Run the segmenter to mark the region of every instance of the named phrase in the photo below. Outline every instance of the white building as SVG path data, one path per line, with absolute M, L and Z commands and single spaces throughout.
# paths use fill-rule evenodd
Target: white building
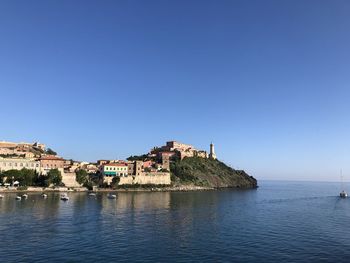
M 35 170 L 38 172 L 40 172 L 40 162 L 34 159 L 26 158 L 4 158 L 0 157 L 0 169 L 1 171 L 14 170 L 20 170 L 23 168 Z

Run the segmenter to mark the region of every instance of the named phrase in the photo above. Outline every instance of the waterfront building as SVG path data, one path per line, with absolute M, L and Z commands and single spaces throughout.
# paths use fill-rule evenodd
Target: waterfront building
M 41 173 L 45 174 L 52 169 L 57 169 L 63 172 L 65 164 L 65 160 L 62 158 L 52 155 L 45 155 L 47 156 L 43 156 L 38 160 L 40 161 Z
M 118 162 L 120 163 L 111 163 L 105 164 L 101 166 L 101 171 L 104 176 L 127 176 L 128 174 L 128 163 L 122 162 Z
M 30 158 L 4 158 L 0 157 L 0 169 L 1 171 L 14 170 L 20 170 L 24 168 L 29 169 L 35 170 L 38 172 L 40 172 L 40 162 L 34 159 Z

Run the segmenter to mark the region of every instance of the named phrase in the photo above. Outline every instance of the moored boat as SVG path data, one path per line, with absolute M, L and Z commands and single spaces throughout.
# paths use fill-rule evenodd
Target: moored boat
M 340 193 L 340 197 L 343 198 L 347 198 L 348 195 L 347 194 L 344 190 L 341 192 Z
M 20 196 L 16 196 L 16 200 L 21 200 L 23 198 Z
M 347 198 L 348 195 L 347 194 L 345 190 L 343 190 L 342 190 L 339 195 L 341 199 L 342 198 Z M 340 171 L 341 175 L 341 184 L 343 189 L 344 189 L 343 175 L 342 170 Z
M 41 196 L 44 198 L 47 198 L 47 194 L 43 193 L 42 194 Z
M 27 194 L 23 194 L 22 197 L 23 199 L 27 199 L 28 197 L 28 195 Z
M 68 201 L 69 199 L 68 195 L 66 194 L 68 193 L 64 193 L 63 195 L 62 193 L 60 199 L 64 201 Z
M 116 199 L 117 197 L 117 195 L 116 194 L 112 194 L 110 193 L 106 196 L 110 199 Z

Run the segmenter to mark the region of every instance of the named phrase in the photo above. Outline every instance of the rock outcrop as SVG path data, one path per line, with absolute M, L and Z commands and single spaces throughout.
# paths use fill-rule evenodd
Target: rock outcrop
M 205 158 L 191 157 L 187 157 L 182 160 L 171 163 L 171 168 L 172 180 L 177 184 L 192 184 L 200 186 L 205 186 L 219 188 L 257 188 L 257 180 L 253 177 L 248 175 L 245 171 L 241 170 L 236 170 L 228 166 L 222 162 L 218 160 L 209 159 Z

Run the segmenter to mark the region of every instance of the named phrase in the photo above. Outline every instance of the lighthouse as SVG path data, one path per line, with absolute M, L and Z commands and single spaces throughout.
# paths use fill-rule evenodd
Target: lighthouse
M 216 160 L 214 159 L 216 159 L 215 148 L 214 150 L 214 145 L 212 142 L 210 145 L 210 151 L 209 158 Z

